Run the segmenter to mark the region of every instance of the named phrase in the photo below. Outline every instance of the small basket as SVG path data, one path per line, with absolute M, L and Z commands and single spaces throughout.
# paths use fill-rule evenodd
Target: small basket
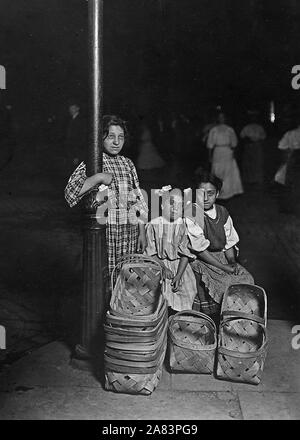
M 217 377 L 234 381 L 255 384 L 260 383 L 266 357 L 268 341 L 266 326 L 267 322 L 267 301 L 264 289 L 255 285 L 239 284 L 230 286 L 224 294 L 222 305 L 218 347 Z
M 121 258 L 115 267 L 111 275 L 112 295 L 110 303 L 111 310 L 118 312 L 124 315 L 144 316 L 153 314 L 157 310 L 157 305 L 162 295 L 163 271 L 162 267 L 156 260 L 151 257 L 139 254 L 131 254 Z M 119 272 L 115 286 L 113 288 L 113 283 L 116 272 Z
M 214 321 L 208 316 L 200 312 L 187 310 L 179 312 L 169 318 L 169 363 L 171 371 L 179 372 L 209 374 L 213 373 L 215 353 L 217 344 L 216 333 L 216 327 Z

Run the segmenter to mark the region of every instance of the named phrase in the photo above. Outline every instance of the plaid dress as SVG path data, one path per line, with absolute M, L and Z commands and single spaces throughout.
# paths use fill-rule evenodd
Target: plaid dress
M 110 173 L 113 175 L 112 183 L 107 187 L 106 192 L 108 203 L 106 226 L 106 237 L 108 257 L 108 268 L 110 274 L 120 258 L 127 253 L 132 253 L 136 252 L 137 244 L 139 233 L 138 219 L 136 213 L 138 212 L 141 218 L 146 219 L 148 215 L 148 208 L 140 188 L 138 178 L 134 164 L 130 159 L 120 155 L 113 156 L 103 153 L 103 172 Z M 76 169 L 71 176 L 65 189 L 65 198 L 70 207 L 75 206 L 84 195 L 79 196 L 80 191 L 87 177 L 86 172 L 86 166 L 83 161 Z

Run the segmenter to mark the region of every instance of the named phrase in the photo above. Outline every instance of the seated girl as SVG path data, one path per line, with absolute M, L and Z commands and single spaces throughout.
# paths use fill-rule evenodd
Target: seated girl
M 166 278 L 165 290 L 164 294 L 167 300 L 169 306 L 173 311 L 191 310 L 195 298 L 197 294 L 196 280 L 192 269 L 188 262 L 196 258 L 194 254 L 188 249 L 188 238 L 185 223 L 182 217 L 182 198 L 180 194 L 175 194 L 171 195 L 163 196 L 162 215 L 152 220 L 146 226 L 146 230 L 147 244 L 145 252 L 148 256 L 152 256 L 160 263 L 164 270 Z M 161 195 L 171 187 L 165 187 L 158 193 Z
M 231 284 L 242 283 L 254 284 L 254 280 L 251 274 L 242 266 L 236 260 L 236 256 L 235 247 L 239 240 L 238 234 L 235 229 L 231 218 L 226 208 L 215 203 L 222 186 L 222 181 L 211 173 L 207 172 L 202 172 L 196 176 L 196 189 L 203 189 L 204 199 L 204 221 L 202 227 L 197 223 L 186 217 L 186 223 L 191 249 L 197 254 L 197 259 L 193 261 L 191 265 L 194 271 L 197 281 L 198 295 L 200 302 L 200 310 L 209 315 L 214 315 L 219 313 L 223 295 L 226 290 Z

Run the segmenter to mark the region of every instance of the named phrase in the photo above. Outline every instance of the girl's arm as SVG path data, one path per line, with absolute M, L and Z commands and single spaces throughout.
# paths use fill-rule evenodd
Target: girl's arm
M 225 255 L 227 260 L 229 264 L 234 264 L 236 263 L 236 259 L 234 249 L 234 247 L 230 247 L 232 248 L 225 250 Z
M 98 184 L 102 183 L 106 185 L 110 184 L 112 179 L 112 175 L 108 173 L 98 173 L 92 176 L 87 177 L 86 172 L 86 166 L 83 161 L 76 169 L 72 174 L 69 179 L 64 191 L 65 198 L 70 207 L 74 206 L 78 203 L 85 193 Z
M 221 263 L 211 255 L 208 251 L 204 250 L 204 251 L 198 253 L 198 257 L 203 261 L 226 272 L 231 274 L 234 273 L 234 269 L 230 264 L 226 265 Z
M 145 251 L 147 244 L 147 242 L 145 230 L 145 225 L 142 221 L 138 223 L 139 227 L 139 233 L 137 247 L 137 252 L 143 253 Z
M 177 272 L 171 283 L 171 284 L 173 287 L 173 289 L 171 289 L 175 292 L 178 291 L 180 282 L 183 274 L 187 266 L 189 261 L 188 257 L 184 256 L 183 255 L 180 259 L 180 261 L 178 267 Z
M 113 176 L 109 173 L 96 173 L 96 174 L 86 178 L 82 187 L 78 195 L 81 196 L 92 188 L 99 184 L 110 185 Z
M 235 252 L 233 246 L 232 248 L 225 250 L 225 255 L 228 262 L 230 266 L 234 269 L 233 274 L 236 275 L 238 274 L 238 266 L 236 260 Z

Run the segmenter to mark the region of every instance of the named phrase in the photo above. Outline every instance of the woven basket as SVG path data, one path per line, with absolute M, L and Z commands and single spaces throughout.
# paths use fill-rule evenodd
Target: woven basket
M 265 325 L 267 321 L 267 299 L 266 294 L 263 288 L 259 286 L 255 285 L 245 284 L 235 284 L 230 286 L 224 294 L 221 309 L 221 315 L 226 311 L 242 312 L 248 314 L 253 314 L 260 317 L 264 319 Z
M 268 341 L 266 326 L 267 322 L 267 301 L 265 291 L 260 286 L 241 284 L 230 286 L 225 293 L 222 304 L 218 348 L 217 377 L 238 382 L 244 382 L 254 384 L 260 383 L 266 357 Z
M 163 316 L 167 314 L 167 304 L 165 299 L 161 295 L 158 301 L 157 307 L 151 315 L 129 315 L 110 309 L 106 314 L 106 324 L 112 327 L 119 328 L 130 330 L 137 328 L 140 330 L 143 328 L 150 330 L 156 327 L 160 323 L 163 318 Z
M 124 359 L 125 356 L 121 359 L 113 354 L 109 354 L 106 349 L 104 356 L 105 371 L 111 371 L 124 373 L 143 374 L 155 373 L 159 365 L 163 362 L 165 355 L 167 343 L 167 335 L 165 334 L 161 342 L 153 354 L 152 359 L 145 359 L 142 352 L 140 355 L 136 354 L 132 354 L 132 352 L 123 352 L 126 354 L 126 358 Z
M 159 358 L 154 361 L 156 362 L 147 362 L 147 366 L 141 365 L 137 366 L 129 364 L 127 360 L 125 367 L 119 360 L 118 365 L 111 364 L 107 358 L 105 360 L 106 364 L 105 373 L 105 389 L 111 391 L 122 393 L 133 394 L 150 395 L 158 385 L 162 375 L 162 367 L 165 356 L 167 339 L 165 338 L 164 342 L 159 353 Z
M 161 265 L 153 258 L 138 254 L 132 254 L 124 257 L 119 261 L 112 274 L 111 279 L 112 284 L 117 272 L 118 274 L 116 283 L 112 291 L 112 295 L 110 303 L 110 309 L 107 313 L 104 327 L 105 339 L 104 365 L 105 369 L 105 389 L 113 391 L 134 394 L 142 394 L 147 395 L 151 394 L 159 382 L 162 372 L 162 366 L 165 356 L 167 341 L 167 329 L 168 325 L 167 312 L 167 304 L 162 294 L 163 274 Z
M 155 327 L 134 327 L 130 329 L 125 329 L 121 327 L 116 327 L 109 325 L 104 325 L 105 336 L 106 342 L 112 342 L 112 341 L 120 343 L 131 343 L 140 342 L 138 343 L 147 342 L 154 342 L 158 340 L 164 330 L 164 326 L 167 320 L 167 309 L 160 321 Z
M 112 371 L 107 371 L 105 374 L 105 390 L 112 391 L 120 393 L 133 394 L 150 395 L 154 391 L 158 384 L 161 378 L 162 374 L 162 366 L 160 366 L 155 373 L 151 374 L 124 374 Z
M 175 372 L 180 372 L 210 374 L 213 373 L 215 353 L 217 343 L 216 336 L 216 327 L 214 321 L 208 316 L 200 312 L 187 310 L 177 313 L 169 318 L 169 361 L 170 369 Z
M 123 340 L 125 339 L 120 338 L 120 341 L 116 341 L 106 340 L 105 346 L 117 351 L 119 350 L 124 352 L 145 353 L 154 353 L 159 349 L 163 342 L 166 334 L 167 334 L 167 329 L 168 323 L 166 320 L 163 324 L 161 331 L 158 336 L 158 337 L 146 343 L 142 338 L 139 342 L 136 338 L 134 342 L 127 342 Z
M 151 315 L 155 312 L 162 293 L 163 273 L 161 265 L 153 258 L 138 254 L 131 254 L 121 258 L 111 274 L 112 294 L 110 305 L 111 310 L 118 312 L 124 315 L 132 315 L 136 316 L 141 315 Z M 113 282 L 115 278 L 115 272 L 119 272 L 115 286 L 113 288 Z

